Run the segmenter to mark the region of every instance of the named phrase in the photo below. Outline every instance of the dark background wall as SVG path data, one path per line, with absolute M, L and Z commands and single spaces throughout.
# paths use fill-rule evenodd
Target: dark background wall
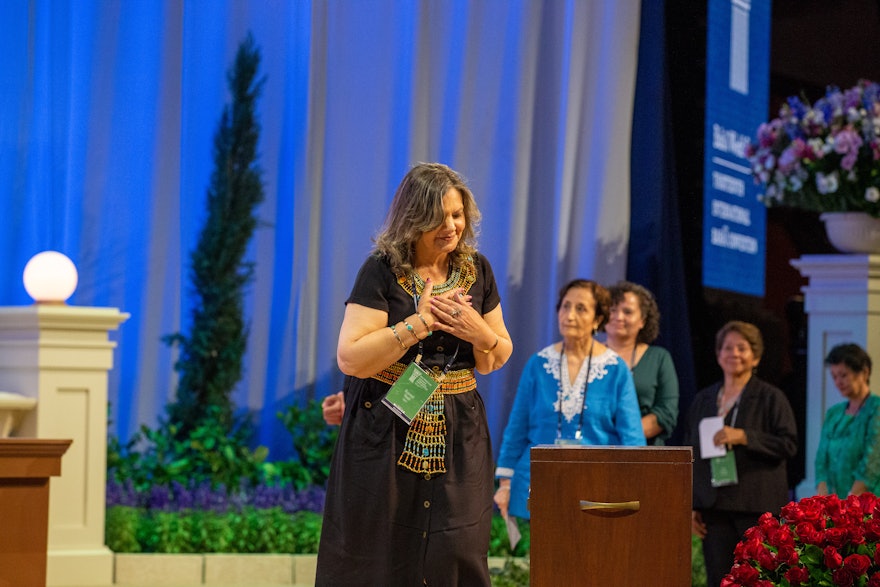
M 802 437 L 806 376 L 806 319 L 803 312 L 801 288 L 806 282 L 789 262 L 803 255 L 833 253 L 816 214 L 778 208 L 768 210 L 766 277 L 766 294 L 760 299 L 701 287 L 703 168 L 703 131 L 705 92 L 706 3 L 671 0 L 666 5 L 667 62 L 669 69 L 675 153 L 684 248 L 690 253 L 685 257 L 687 290 L 694 348 L 695 376 L 699 388 L 721 378 L 714 354 L 714 332 L 729 319 L 743 319 L 760 326 L 767 346 L 758 374 L 785 390 L 800 420 Z M 771 36 L 771 71 L 768 119 L 776 115 L 780 105 L 789 95 L 803 94 L 811 103 L 823 95 L 826 86 L 851 87 L 861 78 L 880 79 L 880 53 L 877 48 L 880 37 L 880 3 L 876 0 L 773 0 Z M 803 459 L 795 459 L 790 468 L 790 483 L 793 487 L 803 476 Z

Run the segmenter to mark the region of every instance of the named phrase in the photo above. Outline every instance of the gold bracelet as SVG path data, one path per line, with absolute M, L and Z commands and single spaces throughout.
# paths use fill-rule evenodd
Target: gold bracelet
M 403 343 L 398 334 L 396 331 L 395 325 L 394 324 L 389 326 L 389 327 L 394 335 L 401 348 L 405 350 L 409 348 Z
M 489 354 L 492 351 L 497 347 L 499 342 L 499 338 L 497 334 L 496 333 L 496 338 L 494 344 L 488 350 L 484 350 L 480 349 L 480 353 L 481 352 L 485 354 Z
M 425 320 L 421 314 L 417 312 L 416 314 L 420 321 L 422 322 L 426 329 L 427 333 L 426 337 L 430 336 L 434 333 L 433 332 L 430 328 Z

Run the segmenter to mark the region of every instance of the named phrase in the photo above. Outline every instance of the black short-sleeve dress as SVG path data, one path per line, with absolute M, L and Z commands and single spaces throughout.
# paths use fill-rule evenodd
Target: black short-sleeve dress
M 439 375 L 454 356 L 441 386 L 410 427 L 381 402 L 391 384 L 419 352 L 417 343 L 398 361 L 370 379 L 347 378 L 345 413 L 331 467 L 319 550 L 316 586 L 414 586 L 490 586 L 487 562 L 493 502 L 492 452 L 483 401 L 476 389 L 472 344 L 439 331 L 423 340 L 422 364 Z M 423 284 L 412 276 L 396 276 L 383 258 L 373 255 L 363 264 L 348 301 L 387 312 L 389 326 L 415 313 L 413 293 L 420 294 Z M 446 283 L 434 285 L 434 296 L 462 286 L 472 296 L 471 305 L 484 315 L 501 303 L 491 267 L 482 255 L 477 254 L 458 267 L 451 268 Z M 400 337 L 410 336 L 408 332 L 397 330 Z

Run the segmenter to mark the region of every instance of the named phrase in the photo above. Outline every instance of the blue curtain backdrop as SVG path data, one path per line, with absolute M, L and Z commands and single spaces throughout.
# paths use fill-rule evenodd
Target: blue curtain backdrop
M 132 316 L 113 337 L 119 344 L 110 378 L 111 432 L 127 440 L 142 422 L 151 426 L 175 392 L 174 350 L 161 343 L 162 335 L 187 330 L 192 301 L 187 274 L 188 259 L 204 219 L 205 194 L 212 167 L 212 137 L 228 95 L 225 76 L 239 43 L 251 32 L 261 50 L 266 83 L 260 105 L 260 155 L 268 197 L 257 212 L 262 221 L 248 254 L 257 270 L 245 304 L 250 331 L 244 376 L 233 397 L 238 407 L 253 413 L 261 442 L 279 459 L 290 453 L 290 438 L 274 414 L 289 404 L 330 394 L 342 385 L 334 354 L 344 301 L 399 181 L 412 163 L 431 160 L 447 163 L 468 177 L 484 216 L 479 244 L 494 266 L 515 351 L 507 367 L 479 380 L 497 447 L 522 366 L 529 355 L 558 338 L 554 307 L 558 287 L 573 277 L 589 277 L 607 284 L 629 275 L 660 292 L 667 325 L 686 315 L 676 296 L 675 274 L 660 268 L 676 252 L 665 225 L 675 213 L 673 200 L 656 198 L 673 184 L 654 178 L 636 194 L 658 203 L 645 210 L 648 228 L 635 216 L 641 244 L 630 247 L 630 147 L 636 79 L 640 27 L 657 26 L 642 17 L 639 0 L 442 0 L 405 2 L 341 0 L 12 0 L 0 3 L 0 44 L 7 64 L 0 70 L 0 190 L 6 222 L 0 238 L 0 304 L 30 304 L 19 277 L 27 260 L 40 250 L 60 250 L 75 260 L 81 280 L 70 304 L 118 307 Z M 683 341 L 664 332 L 664 342 L 686 357 Z M 649 152 L 637 166 L 663 166 L 667 161 Z M 664 129 L 650 129 L 659 142 Z
M 667 69 L 665 2 L 643 2 L 638 60 L 638 70 L 633 115 L 633 137 L 631 149 L 632 188 L 631 231 L 627 260 L 627 278 L 641 284 L 653 291 L 661 311 L 660 335 L 656 343 L 668 349 L 673 357 L 680 383 L 679 413 L 685 414 L 697 389 L 691 335 L 686 274 L 684 265 L 677 181 L 674 173 L 675 165 L 669 79 Z M 679 435 L 674 433 L 671 442 L 675 442 Z

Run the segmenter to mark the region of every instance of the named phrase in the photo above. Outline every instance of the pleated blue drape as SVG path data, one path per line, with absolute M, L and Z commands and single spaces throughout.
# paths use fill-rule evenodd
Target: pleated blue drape
M 401 177 L 414 162 L 433 160 L 449 164 L 468 178 L 483 213 L 480 247 L 493 263 L 516 352 L 505 369 L 479 380 L 497 446 L 522 366 L 529 355 L 558 338 L 554 307 L 558 287 L 574 276 L 610 283 L 625 276 L 630 228 L 630 143 L 640 17 L 639 0 L 444 0 L 401 2 L 394 0 L 14 0 L 0 3 L 0 44 L 6 63 L 0 70 L 0 192 L 5 220 L 0 242 L 0 304 L 29 304 L 19 276 L 27 260 L 40 250 L 60 250 L 75 260 L 81 280 L 70 304 L 118 307 L 132 316 L 113 337 L 119 344 L 110 380 L 111 432 L 127 440 L 142 422 L 152 426 L 175 390 L 174 350 L 160 341 L 163 335 L 187 329 L 192 300 L 186 268 L 204 218 L 205 194 L 212 168 L 212 138 L 227 97 L 226 74 L 239 43 L 251 32 L 262 52 L 266 83 L 260 103 L 260 153 L 267 197 L 257 213 L 262 221 L 247 256 L 257 269 L 245 303 L 250 331 L 244 376 L 234 395 L 235 404 L 253 414 L 261 442 L 279 459 L 290 451 L 289 437 L 274 414 L 291 403 L 324 396 L 342 385 L 335 359 L 336 340 L 347 295 Z

